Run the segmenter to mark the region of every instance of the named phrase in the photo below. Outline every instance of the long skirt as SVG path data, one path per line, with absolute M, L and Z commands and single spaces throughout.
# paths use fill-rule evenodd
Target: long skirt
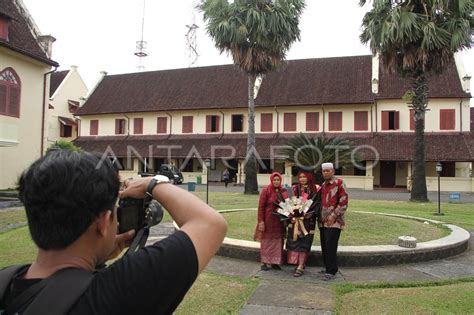
M 306 265 L 307 260 L 310 252 L 313 241 L 314 235 L 314 226 L 305 218 L 304 223 L 305 228 L 308 233 L 306 236 L 301 234 L 294 240 L 293 235 L 294 230 L 292 225 L 288 225 L 288 231 L 286 244 L 287 254 L 287 263 L 294 265 Z
M 283 238 L 278 238 L 276 239 L 261 239 L 260 251 L 261 259 L 261 263 L 268 264 L 283 264 Z

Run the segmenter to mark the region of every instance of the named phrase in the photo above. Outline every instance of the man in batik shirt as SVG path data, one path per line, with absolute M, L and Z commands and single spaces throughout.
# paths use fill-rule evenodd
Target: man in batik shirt
M 325 269 L 319 272 L 324 274 L 323 280 L 332 280 L 338 271 L 337 260 L 337 250 L 340 234 L 345 225 L 344 215 L 348 205 L 348 196 L 345 185 L 342 180 L 334 177 L 335 170 L 332 163 L 322 163 L 322 171 L 325 182 L 322 185 L 322 200 L 321 217 L 319 223 L 321 247 Z

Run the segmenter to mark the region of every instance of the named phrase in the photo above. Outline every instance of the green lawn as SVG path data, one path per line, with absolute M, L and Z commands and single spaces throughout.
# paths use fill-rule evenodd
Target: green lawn
M 36 255 L 36 247 L 30 237 L 29 232 L 27 227 L 22 227 L 4 233 L 0 233 L 0 268 L 11 265 L 15 264 L 19 264 L 30 263 L 35 259 Z
M 345 231 L 341 234 L 340 245 L 394 245 L 398 244 L 398 237 L 402 235 L 410 235 L 416 237 L 419 242 L 431 240 L 443 237 L 449 234 L 447 230 L 431 224 L 426 224 L 417 221 L 371 214 L 348 212 L 346 218 L 347 225 Z M 256 223 L 256 211 L 243 211 L 241 212 L 232 212 L 223 214 L 229 225 L 227 237 L 242 239 L 247 240 L 252 240 L 253 235 Z M 314 244 L 319 244 L 318 232 L 315 236 Z
M 337 286 L 336 290 L 337 294 L 336 309 L 336 314 L 462 314 L 474 314 L 474 279 L 468 278 L 469 279 L 439 281 L 441 282 L 422 283 L 383 285 L 376 284 L 372 285 L 358 285 L 346 284 Z
M 21 210 L 17 211 L 13 210 L 11 211 L 6 211 L 0 212 L 0 230 L 4 229 L 5 228 L 10 224 L 22 223 L 26 223 L 27 219 L 26 218 L 26 214 L 24 210 Z
M 198 278 L 174 314 L 237 314 L 247 300 L 257 287 L 259 280 L 255 278 L 245 278 L 234 276 L 217 275 L 212 273 L 202 273 Z

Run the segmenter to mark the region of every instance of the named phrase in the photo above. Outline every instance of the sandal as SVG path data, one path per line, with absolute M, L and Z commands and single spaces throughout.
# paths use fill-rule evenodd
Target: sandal
M 272 269 L 277 270 L 282 270 L 280 266 L 277 264 L 272 264 L 271 267 Z
M 260 269 L 263 271 L 268 271 L 270 269 L 267 264 L 262 264 Z
M 292 275 L 295 277 L 299 277 L 303 275 L 304 274 L 304 270 L 300 269 L 296 269 L 295 273 Z

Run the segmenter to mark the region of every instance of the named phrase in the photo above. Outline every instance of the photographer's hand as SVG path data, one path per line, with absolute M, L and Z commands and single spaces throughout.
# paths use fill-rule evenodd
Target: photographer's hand
M 152 177 L 147 177 L 143 178 L 131 179 L 126 179 L 123 184 L 123 188 L 125 189 L 119 192 L 119 196 L 120 198 L 124 198 L 128 197 L 140 199 L 140 198 L 144 198 L 148 185 L 152 179 Z
M 125 248 L 129 247 L 135 235 L 135 231 L 134 230 L 130 230 L 130 231 L 121 234 L 117 234 L 115 238 L 115 246 L 112 251 L 109 255 L 107 260 L 111 260 L 117 257 Z

